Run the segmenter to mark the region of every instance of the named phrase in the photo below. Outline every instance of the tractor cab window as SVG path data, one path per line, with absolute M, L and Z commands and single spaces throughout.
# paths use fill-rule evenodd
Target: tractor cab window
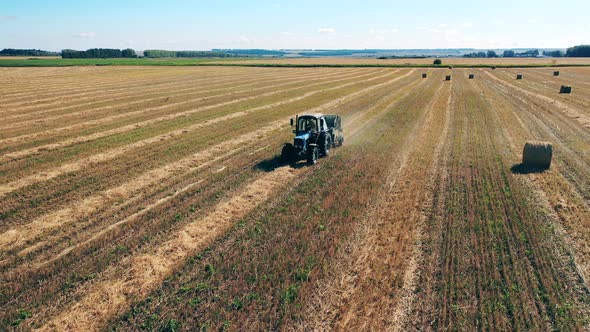
M 314 118 L 299 118 L 297 129 L 299 131 L 308 132 L 317 131 L 317 120 Z
M 322 118 L 320 121 L 320 127 L 322 131 L 327 131 L 327 126 L 325 120 Z

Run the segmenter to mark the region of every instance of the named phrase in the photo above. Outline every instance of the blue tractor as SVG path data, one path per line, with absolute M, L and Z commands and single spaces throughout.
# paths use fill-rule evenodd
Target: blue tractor
M 291 126 L 295 126 L 293 132 L 295 136 L 293 144 L 287 142 L 282 149 L 281 158 L 284 162 L 293 164 L 301 160 L 306 160 L 309 165 L 315 164 L 320 156 L 328 156 L 332 148 L 342 145 L 344 141 L 342 130 L 341 117 L 337 115 L 307 114 L 298 116 L 294 119 L 291 119 Z

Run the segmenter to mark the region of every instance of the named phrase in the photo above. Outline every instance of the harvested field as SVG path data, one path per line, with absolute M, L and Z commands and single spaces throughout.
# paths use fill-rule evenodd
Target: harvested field
M 132 67 L 1 68 L 0 103 L 0 330 L 80 331 L 206 330 L 588 330 L 590 321 L 590 68 L 564 68 L 554 77 L 552 68 L 516 69 L 453 69 L 453 81 L 444 81 L 449 69 L 373 68 Z M 283 143 L 293 140 L 289 119 L 297 114 L 318 112 L 343 116 L 345 143 L 313 166 L 281 164 L 278 157 Z M 521 164 L 525 141 L 551 142 L 554 151 L 550 170 L 532 170 Z M 562 85 L 573 86 L 573 94 L 558 94 Z M 276 60 L 308 62 L 316 59 Z M 526 80 L 513 79 L 521 72 Z

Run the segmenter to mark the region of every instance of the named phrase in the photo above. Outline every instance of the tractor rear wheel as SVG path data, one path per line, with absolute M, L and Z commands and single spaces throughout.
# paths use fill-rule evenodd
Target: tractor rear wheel
M 315 165 L 317 162 L 319 156 L 319 152 L 317 147 L 315 146 L 311 147 L 310 147 L 308 151 L 307 161 L 308 165 Z

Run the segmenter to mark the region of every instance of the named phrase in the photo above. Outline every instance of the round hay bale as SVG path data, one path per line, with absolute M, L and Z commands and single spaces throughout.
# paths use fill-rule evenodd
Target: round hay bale
M 570 94 L 572 91 L 572 90 L 571 86 L 568 86 L 562 85 L 560 89 L 560 93 L 566 94 Z
M 524 77 L 523 76 L 522 74 L 517 74 L 517 75 L 516 79 L 519 80 L 520 80 Z
M 474 77 L 474 74 L 469 74 L 469 79 L 474 79 L 475 75 Z
M 554 71 L 553 75 L 555 76 L 559 76 L 560 74 L 560 72 L 558 71 Z
M 451 79 L 451 75 L 447 75 L 445 78 L 446 81 L 450 81 Z
M 427 78 L 427 74 L 425 73 L 423 73 L 422 76 L 422 78 Z
M 552 144 L 548 142 L 531 141 L 527 141 L 524 146 L 522 163 L 527 167 L 542 169 L 546 169 L 550 168 L 553 153 Z

